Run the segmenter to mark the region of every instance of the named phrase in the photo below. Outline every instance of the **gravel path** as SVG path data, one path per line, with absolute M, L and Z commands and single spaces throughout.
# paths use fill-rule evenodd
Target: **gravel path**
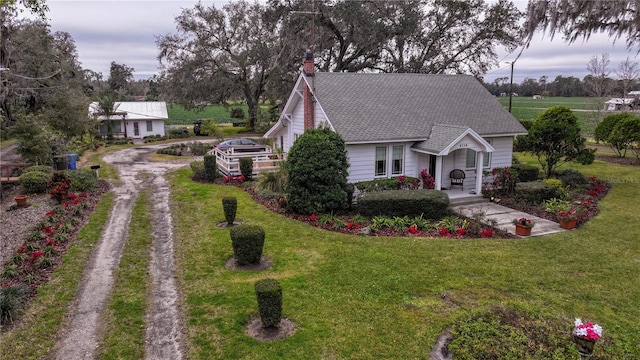
M 150 187 L 154 195 L 154 240 L 152 246 L 152 258 L 149 271 L 152 278 L 152 306 L 147 315 L 148 323 L 146 345 L 147 359 L 179 359 L 183 358 L 182 323 L 179 315 L 178 302 L 178 294 L 174 279 L 175 268 L 173 246 L 172 224 L 168 206 L 169 188 L 163 174 L 180 167 L 188 166 L 188 162 L 170 163 L 159 163 L 146 161 L 147 154 L 167 144 L 135 147 L 107 154 L 103 159 L 118 170 L 121 183 L 113 188 L 115 195 L 113 208 L 101 236 L 90 265 L 85 269 L 85 273 L 74 303 L 68 313 L 68 323 L 66 329 L 60 336 L 55 358 L 67 360 L 95 358 L 95 351 L 99 341 L 98 332 L 101 312 L 110 293 L 114 280 L 114 271 L 118 268 L 124 246 L 127 240 L 132 210 L 140 192 Z

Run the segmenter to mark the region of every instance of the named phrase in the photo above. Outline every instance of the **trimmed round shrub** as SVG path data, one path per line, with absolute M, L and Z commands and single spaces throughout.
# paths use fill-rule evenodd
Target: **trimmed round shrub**
M 235 258 L 238 264 L 240 265 L 259 264 L 262 255 L 265 236 L 265 232 L 261 226 L 244 224 L 230 229 L 230 235 Z
M 235 219 L 237 210 L 237 199 L 234 197 L 223 197 L 222 199 L 222 203 L 226 221 L 230 225 L 232 225 Z
M 195 181 L 205 181 L 206 177 L 205 172 L 205 166 L 203 161 L 194 161 L 189 164 L 193 173 L 191 179 Z
M 524 164 L 514 164 L 511 168 L 517 171 L 517 182 L 526 182 L 535 181 L 539 179 L 540 171 L 538 167 Z
M 562 192 L 558 189 L 550 186 L 541 181 L 536 181 L 532 182 L 516 183 L 516 198 L 520 201 L 522 201 L 528 204 L 536 205 L 553 198 L 560 198 L 563 196 Z
M 98 188 L 98 178 L 95 171 L 90 169 L 79 169 L 66 172 L 71 180 L 70 187 L 70 191 L 75 192 L 89 192 L 94 190 Z
M 358 198 L 358 210 L 361 215 L 371 217 L 380 215 L 393 217 L 398 216 L 400 217 L 405 216 L 416 217 L 421 216 L 426 219 L 441 219 L 449 214 L 449 199 L 447 194 L 443 192 L 429 189 L 422 189 L 418 190 L 392 190 L 367 193 L 361 194 Z
M 250 157 L 244 157 L 239 159 L 239 165 L 241 173 L 245 178 L 245 179 L 250 180 L 252 179 L 253 169 L 253 159 Z
M 22 173 L 23 174 L 30 172 L 36 171 L 43 172 L 49 174 L 53 174 L 54 170 L 52 166 L 44 165 L 33 165 L 35 166 L 30 166 L 24 169 Z
M 206 154 L 208 155 L 204 155 L 204 176 L 206 181 L 209 182 L 214 182 L 218 176 L 217 164 L 216 160 L 216 156 L 211 154 Z
M 25 193 L 33 194 L 37 194 L 46 193 L 48 188 L 48 184 L 51 178 L 51 174 L 39 171 L 30 171 L 22 174 L 19 178 L 20 183 L 22 186 Z
M 302 134 L 290 149 L 285 165 L 289 177 L 285 184 L 286 198 L 286 210 L 292 213 L 303 214 L 338 212 L 347 209 L 347 204 L 345 200 L 347 196 L 344 187 L 347 182 L 347 172 L 348 166 L 347 155 L 344 140 L 336 133 L 327 128 L 323 129 L 309 129 Z
M 561 180 L 564 185 L 572 189 L 581 189 L 586 187 L 589 183 L 588 179 L 582 173 L 577 170 L 571 169 L 567 169 L 560 171 L 558 171 L 554 174 L 557 179 Z
M 260 316 L 263 327 L 269 327 L 276 326 L 280 323 L 282 315 L 282 288 L 279 282 L 274 279 L 264 279 L 256 282 L 254 286 L 257 298 Z

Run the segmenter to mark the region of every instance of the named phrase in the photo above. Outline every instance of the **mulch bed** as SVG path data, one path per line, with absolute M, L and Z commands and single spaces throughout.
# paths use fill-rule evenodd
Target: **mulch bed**
M 43 268 L 35 266 L 37 258 L 35 258 L 32 251 L 27 250 L 28 243 L 32 243 L 37 246 L 39 250 L 45 251 L 45 247 L 51 247 L 51 245 L 45 245 L 44 240 L 28 238 L 23 246 L 16 250 L 16 253 L 22 253 L 26 254 L 31 253 L 31 258 L 23 262 L 18 268 L 18 276 L 13 277 L 1 285 L 4 286 L 15 284 L 20 284 L 26 287 L 26 294 L 22 302 L 23 304 L 27 304 L 36 296 L 38 287 L 42 284 L 48 282 L 51 275 L 62 262 L 62 257 L 74 241 L 78 232 L 85 225 L 100 199 L 102 195 L 110 190 L 111 186 L 106 180 L 99 180 L 99 188 L 93 192 L 83 193 L 84 196 L 80 197 L 82 203 L 87 204 L 80 216 L 74 216 L 77 222 L 72 231 L 67 234 L 67 241 L 62 242 L 58 242 L 53 246 L 55 250 L 46 256 L 51 260 L 51 266 Z M 2 332 L 9 331 L 16 323 L 16 322 L 2 325 Z M 36 233 L 43 230 L 34 228 L 31 233 Z M 67 215 L 65 222 L 69 221 L 70 215 Z M 10 261 L 7 261 L 6 267 Z M 67 206 L 74 206 L 70 204 Z

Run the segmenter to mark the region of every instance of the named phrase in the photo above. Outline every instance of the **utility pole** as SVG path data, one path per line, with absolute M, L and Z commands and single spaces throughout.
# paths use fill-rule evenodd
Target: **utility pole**
M 510 63 L 511 64 L 510 83 L 510 89 L 509 102 L 509 106 L 508 110 L 510 114 L 512 112 L 512 108 L 513 88 L 513 77 L 515 60 Z

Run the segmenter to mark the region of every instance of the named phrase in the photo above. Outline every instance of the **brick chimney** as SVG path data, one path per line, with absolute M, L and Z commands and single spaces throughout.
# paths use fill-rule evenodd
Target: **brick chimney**
M 315 127 L 314 115 L 315 111 L 315 105 L 314 96 L 309 86 L 305 83 L 303 92 L 304 110 L 304 130 L 311 129 Z M 309 82 L 313 83 L 314 81 L 313 77 L 315 76 L 314 60 L 313 55 L 311 51 L 307 51 L 304 58 L 303 67 L 303 72 Z

